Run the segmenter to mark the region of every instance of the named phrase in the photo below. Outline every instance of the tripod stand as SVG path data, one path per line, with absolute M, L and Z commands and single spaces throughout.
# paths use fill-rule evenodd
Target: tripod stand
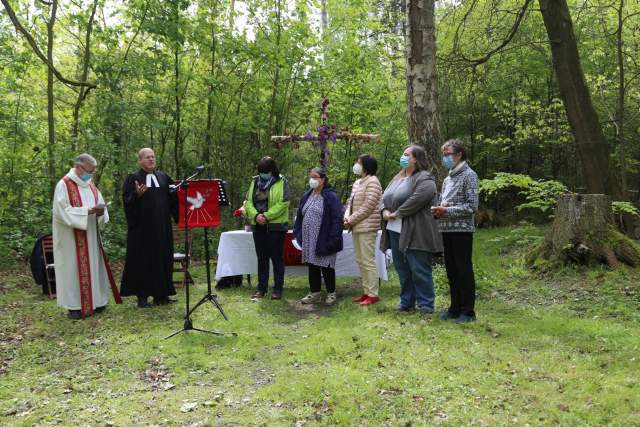
M 210 257 L 208 233 L 208 227 L 205 227 L 205 249 L 207 282 L 207 292 L 203 298 L 190 309 L 190 300 L 189 283 L 185 287 L 185 311 L 184 324 L 182 328 L 165 337 L 166 340 L 182 332 L 193 330 L 196 331 L 220 336 L 229 335 L 237 336 L 237 334 L 206 330 L 194 327 L 191 318 L 192 313 L 199 307 L 207 301 L 210 301 L 220 312 L 224 319 L 229 320 L 217 299 L 217 295 L 211 293 Z M 184 201 L 184 239 L 186 262 L 187 271 L 190 263 L 189 248 L 189 232 L 187 190 L 190 181 L 202 171 L 202 167 L 198 167 L 196 173 L 182 181 L 178 187 L 183 189 Z

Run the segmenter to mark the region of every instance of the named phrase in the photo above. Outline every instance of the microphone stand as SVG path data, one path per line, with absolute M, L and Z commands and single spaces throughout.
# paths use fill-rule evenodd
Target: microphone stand
M 182 328 L 174 332 L 164 339 L 168 339 L 182 332 L 188 331 L 192 330 L 215 335 L 226 335 L 226 333 L 206 330 L 194 327 L 191 318 L 191 314 L 204 302 L 209 300 L 219 309 L 225 320 L 229 320 L 217 300 L 217 295 L 211 295 L 211 289 L 209 263 L 208 238 L 205 242 L 205 250 L 207 261 L 207 267 L 208 293 L 190 310 L 189 291 L 189 283 L 185 284 L 185 301 L 186 305 L 185 310 L 184 324 Z M 183 188 L 184 216 L 184 242 L 186 261 L 185 267 L 188 271 L 190 261 L 189 232 L 188 219 L 188 212 L 187 191 L 190 181 L 202 172 L 202 168 L 198 167 L 196 172 L 176 185 L 176 188 Z M 206 235 L 206 227 L 205 229 L 205 237 Z

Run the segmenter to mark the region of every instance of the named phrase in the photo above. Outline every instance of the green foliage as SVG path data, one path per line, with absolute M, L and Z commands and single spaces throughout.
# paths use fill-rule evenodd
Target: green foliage
M 640 216 L 640 211 L 637 206 L 630 202 L 620 201 L 613 201 L 612 204 L 612 210 L 615 215 L 621 215 Z
M 557 181 L 553 181 L 535 180 L 529 176 L 520 174 L 513 174 L 501 172 L 496 174 L 493 179 L 485 179 L 480 181 L 479 189 L 480 193 L 486 200 L 497 195 L 502 192 L 506 192 L 516 190 L 518 195 L 522 196 L 526 202 L 517 206 L 517 210 L 528 209 L 534 209 L 542 211 L 544 213 L 550 213 L 555 206 L 560 195 L 568 191 L 565 185 Z
M 344 200 L 354 179 L 350 168 L 356 156 L 366 151 L 379 159 L 379 177 L 384 185 L 398 170 L 397 159 L 407 142 L 404 19 L 404 4 L 396 0 L 325 1 L 328 18 L 326 32 L 320 28 L 318 2 L 186 0 L 99 0 L 90 45 L 89 79 L 99 86 L 88 93 L 79 111 L 77 142 L 72 133 L 77 93 L 58 82 L 54 83 L 55 145 L 47 147 L 46 70 L 5 16 L 0 19 L 0 256 L 4 263 L 24 257 L 38 232 L 50 229 L 48 185 L 67 172 L 71 156 L 85 150 L 99 159 L 100 191 L 112 202 L 113 221 L 105 231 L 105 240 L 114 255 L 123 253 L 121 187 L 126 174 L 136 169 L 136 151 L 145 146 L 155 148 L 160 168 L 176 179 L 200 163 L 228 182 L 233 207 L 240 206 L 256 161 L 264 155 L 273 155 L 290 181 L 294 206 L 305 188 L 307 170 L 318 163 L 318 151 L 308 143 L 277 149 L 268 140 L 273 134 L 315 132 L 320 121 L 318 104 L 324 95 L 331 99 L 329 122 L 349 131 L 380 134 L 380 143 L 331 143 L 330 179 Z M 437 3 L 438 77 L 442 138 L 461 137 L 466 143 L 470 162 L 482 179 L 500 172 L 529 176 L 538 183 L 522 206 L 548 212 L 557 187 L 543 182 L 563 182 L 571 191 L 580 191 L 579 161 L 554 76 L 546 36 L 539 12 L 531 7 L 509 46 L 486 63 L 470 68 L 463 58 L 481 58 L 508 34 L 521 3 L 511 0 Z M 624 126 L 626 145 L 620 143 L 611 117 L 616 116 L 619 77 L 615 51 L 617 21 L 614 7 L 602 4 L 600 9 L 571 1 L 574 24 L 582 55 L 582 64 L 617 168 L 624 157 L 630 185 L 637 182 L 640 148 L 636 143 L 640 116 L 634 113 L 640 104 L 640 65 L 632 59 L 640 38 L 633 19 L 625 19 L 623 29 L 626 82 Z M 78 77 L 82 68 L 85 35 L 93 0 L 59 0 L 53 52 L 57 69 L 67 77 Z M 41 2 L 13 1 L 16 12 L 41 47 L 46 46 L 46 22 L 51 7 Z M 640 12 L 639 4 L 625 1 L 623 15 L 630 17 Z M 49 160 L 53 160 L 54 172 L 48 171 Z

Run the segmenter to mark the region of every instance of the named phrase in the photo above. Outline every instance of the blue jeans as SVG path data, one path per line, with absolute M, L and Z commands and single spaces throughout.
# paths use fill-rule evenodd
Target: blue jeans
M 432 253 L 425 251 L 407 249 L 405 253 L 399 251 L 399 242 L 400 234 L 393 231 L 388 231 L 394 267 L 398 274 L 401 286 L 400 305 L 404 308 L 414 308 L 417 302 L 419 310 L 433 310 L 435 305 L 435 294 L 432 273 Z

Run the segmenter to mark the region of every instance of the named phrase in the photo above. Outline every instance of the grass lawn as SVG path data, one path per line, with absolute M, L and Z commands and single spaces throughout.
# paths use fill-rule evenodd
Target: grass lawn
M 454 425 L 640 425 L 640 271 L 624 268 L 615 271 L 570 269 L 550 276 L 533 275 L 523 265 L 522 256 L 539 238 L 543 231 L 532 226 L 478 231 L 474 254 L 478 286 L 477 323 L 458 325 L 419 315 L 394 313 L 399 287 L 396 275 L 381 287 L 382 302 L 368 309 L 353 305 L 350 298 L 360 293 L 357 279 L 338 280 L 339 302 L 333 307 L 305 307 L 296 302 L 308 291 L 304 278 L 287 278 L 284 301 L 251 302 L 248 286 L 217 292 L 231 321 L 225 322 L 211 305 L 201 308 L 193 317 L 195 327 L 237 332 L 238 337 L 219 337 L 190 332 L 165 341 L 164 337 L 181 326 L 184 292 L 179 290 L 179 304 L 139 311 L 131 298 L 86 321 L 66 320 L 63 310 L 39 294 L 26 271 L 3 272 L 0 284 L 0 425 Z M 445 309 L 448 299 L 443 268 L 436 268 L 437 306 Z M 204 294 L 204 268 L 198 267 L 193 296 Z

